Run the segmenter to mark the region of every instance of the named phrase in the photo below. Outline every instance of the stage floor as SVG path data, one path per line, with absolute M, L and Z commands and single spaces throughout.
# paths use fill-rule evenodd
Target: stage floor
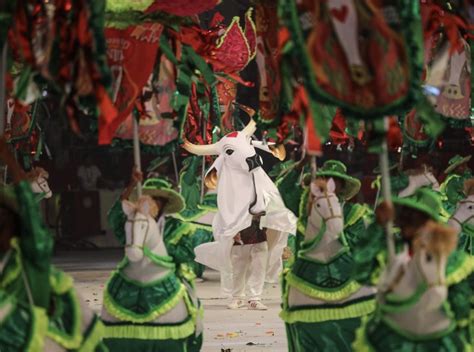
M 219 298 L 219 276 L 218 272 L 207 270 L 204 275 L 204 281 L 196 283 L 198 294 L 204 306 L 205 330 L 203 352 L 244 352 L 270 351 L 279 352 L 287 351 L 287 346 L 284 325 L 278 315 L 280 308 L 280 285 L 268 285 L 265 289 L 263 302 L 269 307 L 269 311 L 254 311 L 244 310 L 232 311 L 225 308 L 229 300 Z M 76 286 L 79 291 L 95 311 L 100 312 L 102 303 L 102 291 L 110 273 L 121 258 L 121 250 L 92 250 L 88 251 L 66 251 L 57 253 L 54 260 L 55 264 L 66 271 L 74 277 Z

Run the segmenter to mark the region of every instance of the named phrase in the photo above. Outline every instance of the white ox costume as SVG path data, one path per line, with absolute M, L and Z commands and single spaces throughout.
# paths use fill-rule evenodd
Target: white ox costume
M 213 221 L 213 234 L 216 242 L 203 244 L 195 248 L 196 261 L 220 271 L 225 278 L 232 272 L 231 253 L 234 241 L 234 236 L 251 225 L 253 215 L 265 213 L 260 222 L 261 228 L 268 228 L 267 235 L 272 246 L 269 250 L 270 265 L 274 264 L 275 259 L 279 264 L 283 249 L 286 244 L 286 234 L 295 234 L 297 220 L 293 213 L 285 207 L 277 188 L 261 166 L 261 160 L 254 147 L 270 152 L 268 145 L 250 139 L 256 128 L 256 122 L 252 121 L 241 131 L 228 134 L 215 144 L 197 146 L 186 141 L 183 148 L 197 155 L 219 155 L 208 171 L 216 170 L 218 178 L 217 189 L 217 197 L 218 211 Z M 279 236 L 276 240 L 271 236 Z

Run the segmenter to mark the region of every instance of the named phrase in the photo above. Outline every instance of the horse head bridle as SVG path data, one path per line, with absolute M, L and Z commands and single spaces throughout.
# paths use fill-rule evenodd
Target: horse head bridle
M 38 187 L 42 193 L 43 192 L 45 194 L 49 193 L 50 190 L 47 190 L 46 187 L 48 187 L 43 184 L 46 184 L 47 186 L 47 182 L 45 178 L 43 177 L 41 177 L 33 181 Z M 45 182 L 40 182 L 38 181 L 42 179 Z
M 467 218 L 463 221 L 461 221 L 454 215 L 449 219 L 451 219 L 460 225 L 461 227 L 470 220 L 474 218 L 474 213 L 473 211 L 472 215 Z M 465 199 L 465 200 L 460 201 L 459 204 L 473 204 L 474 206 L 474 201 Z
M 148 237 L 149 229 L 149 220 L 145 219 L 135 219 L 131 220 L 127 220 L 126 223 L 130 223 L 132 224 L 131 229 L 131 244 L 126 244 L 125 247 L 128 248 L 137 248 L 143 250 Z M 134 227 L 135 223 L 139 223 L 142 222 L 146 223 L 146 230 L 143 242 L 141 246 L 139 245 L 133 244 L 135 235 L 134 232 Z
M 337 199 L 337 195 L 328 195 L 327 191 L 325 191 L 323 196 L 321 196 L 313 198 L 313 207 L 317 214 L 322 218 L 324 222 L 326 222 L 332 219 L 342 218 L 342 214 L 340 215 L 335 214 L 334 208 L 333 207 L 330 201 L 330 198 L 334 197 Z M 315 208 L 315 203 L 321 199 L 326 199 L 327 201 L 330 213 L 330 216 L 329 216 L 325 218 L 321 212 L 319 211 L 317 205 Z

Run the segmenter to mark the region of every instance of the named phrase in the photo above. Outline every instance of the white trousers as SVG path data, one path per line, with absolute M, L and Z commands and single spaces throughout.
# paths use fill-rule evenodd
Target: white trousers
M 282 257 L 284 249 L 287 245 L 288 239 L 288 234 L 274 230 L 269 229 L 267 232 L 268 250 L 269 254 L 268 257 L 266 275 L 265 282 L 274 284 L 279 283 L 279 276 L 283 268 L 283 262 Z
M 221 297 L 226 298 L 232 297 L 233 280 L 233 276 L 232 272 L 223 270 L 221 270 L 220 273 L 221 294 Z
M 262 243 L 255 244 L 241 245 L 233 246 L 231 254 L 233 273 L 233 283 L 232 296 L 235 298 L 247 297 L 249 301 L 252 300 L 260 300 L 262 295 L 264 286 L 268 256 L 268 247 L 267 242 L 260 242 Z

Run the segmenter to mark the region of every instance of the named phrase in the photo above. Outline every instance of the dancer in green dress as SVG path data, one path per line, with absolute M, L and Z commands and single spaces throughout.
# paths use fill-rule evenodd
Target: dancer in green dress
M 378 284 L 377 309 L 373 317 L 366 320 L 364 326 L 358 331 L 357 338 L 353 345 L 356 351 L 461 351 L 468 350 L 469 333 L 468 331 L 470 299 L 471 291 L 468 280 L 473 270 L 473 262 L 469 256 L 461 252 L 453 252 L 456 242 L 456 237 L 452 230 L 440 224 L 440 201 L 435 192 L 427 188 L 420 188 L 412 196 L 404 198 L 393 198 L 396 212 L 396 217 L 392 208 L 385 201 L 376 209 L 376 220 L 369 227 L 354 250 L 355 267 L 353 276 L 362 284 Z M 395 223 L 400 229 L 400 234 L 396 240 L 396 253 L 387 267 L 386 241 L 384 228 L 391 219 L 395 219 Z
M 43 222 L 40 215 L 36 199 L 25 174 L 9 151 L 4 139 L 0 137 L 0 158 L 8 167 L 13 179 L 14 186 L 1 186 L 0 191 L 0 227 L 1 231 L 0 252 L 1 256 L 0 289 L 4 293 L 5 303 L 11 311 L 19 329 L 30 331 L 32 335 L 27 335 L 19 331 L 17 335 L 7 333 L 15 326 L 13 321 L 6 317 L 1 329 L 4 343 L 0 346 L 23 346 L 25 351 L 58 350 L 87 351 L 106 351 L 105 346 L 101 343 L 103 325 L 76 293 L 71 278 L 51 265 L 53 239 Z M 27 340 L 21 340 L 26 336 Z
M 326 173 L 321 178 L 317 178 L 310 186 L 311 191 L 306 208 L 300 210 L 300 216 L 305 215 L 305 228 L 304 237 L 294 263 L 283 275 L 283 309 L 280 315 L 285 322 L 290 351 L 351 351 L 351 344 L 362 317 L 372 312 L 375 306 L 374 297 L 376 292 L 373 288 L 362 286 L 355 282 L 351 276 L 353 265 L 353 253 L 351 247 L 355 237 L 349 243 L 344 231 L 342 206 L 336 194 L 336 181 Z M 345 188 L 343 194 L 350 194 L 354 192 Z
M 106 325 L 106 342 L 111 350 L 144 351 L 199 351 L 202 343 L 202 314 L 194 289 L 183 273 L 178 272 L 178 267 L 168 252 L 164 239 L 165 215 L 172 214 L 182 211 L 184 207 L 183 198 L 171 188 L 171 184 L 162 179 L 155 178 L 149 179 L 143 185 L 143 196 L 133 203 L 128 200 L 137 183 L 141 180 L 141 173 L 134 172 L 129 187 L 122 193 L 121 200 L 114 205 L 109 214 L 109 221 L 119 241 L 125 245 L 125 257 L 111 277 L 104 293 L 104 304 L 101 317 Z

